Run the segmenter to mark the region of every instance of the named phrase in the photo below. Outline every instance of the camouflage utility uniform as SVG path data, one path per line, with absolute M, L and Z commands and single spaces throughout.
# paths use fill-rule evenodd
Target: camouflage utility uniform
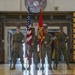
M 33 59 L 37 69 L 38 59 L 38 54 L 37 49 L 38 39 L 36 35 L 34 35 L 36 34 L 32 35 L 32 41 L 30 45 L 30 48 L 29 53 L 31 59 L 33 54 Z M 31 60 L 30 58 L 30 65 L 32 61 Z M 33 31 L 35 34 L 34 30 Z
M 22 41 L 24 37 L 24 36 L 21 32 L 19 33 L 15 33 L 13 36 L 13 51 L 12 51 L 14 55 L 13 60 L 14 66 L 14 68 L 18 57 L 20 57 L 21 65 L 22 63 L 22 69 L 23 67 L 23 62 L 24 64 L 23 55 L 23 48 Z
M 58 33 L 56 36 L 56 37 L 58 40 L 57 46 L 56 44 L 55 46 L 55 50 L 56 48 L 55 53 L 55 58 L 56 67 L 57 69 L 57 65 L 60 57 L 61 52 L 62 52 L 64 56 L 64 60 L 66 61 L 67 66 L 69 66 L 68 63 L 69 65 L 67 53 L 65 39 L 66 41 L 67 36 L 63 31 L 62 33 Z
M 51 46 L 47 47 L 46 46 L 50 44 L 50 41 L 52 41 L 51 37 L 52 39 L 52 35 L 48 33 L 44 35 L 45 37 L 42 44 L 42 64 L 46 63 L 45 62 L 45 57 L 47 52 L 48 58 L 48 62 L 50 66 L 49 67 L 51 70 Z

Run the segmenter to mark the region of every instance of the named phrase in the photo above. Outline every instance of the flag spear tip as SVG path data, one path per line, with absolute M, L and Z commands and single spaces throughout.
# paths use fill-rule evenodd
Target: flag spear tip
M 40 11 L 42 11 L 43 10 L 41 4 L 40 7 Z

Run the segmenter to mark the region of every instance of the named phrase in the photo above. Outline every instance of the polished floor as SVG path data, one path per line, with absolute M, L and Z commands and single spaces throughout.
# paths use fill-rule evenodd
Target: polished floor
M 22 71 L 21 68 L 21 64 L 17 64 L 16 66 L 16 70 L 12 70 L 8 69 L 10 68 L 10 65 L 8 64 L 0 64 L 0 75 L 71 75 L 75 75 L 75 64 L 70 64 L 71 70 L 67 70 L 66 64 L 60 64 L 58 65 L 58 69 L 56 70 L 53 69 L 48 71 L 48 74 L 44 74 L 46 73 L 44 71 L 40 71 L 40 74 L 38 70 L 33 72 L 35 74 L 31 74 L 31 71 L 27 70 L 26 72 L 26 70 Z

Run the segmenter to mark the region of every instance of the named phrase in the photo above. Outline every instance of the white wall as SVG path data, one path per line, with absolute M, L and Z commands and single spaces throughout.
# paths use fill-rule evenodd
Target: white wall
M 0 11 L 19 11 L 20 9 L 20 0 L 0 0 Z
M 59 10 L 58 8 L 58 11 L 75 11 L 75 0 L 47 0 L 47 5 L 44 11 L 54 11 L 54 7 L 57 6 L 58 6 Z M 0 0 L 0 11 L 27 11 L 27 10 L 24 4 L 25 1 L 23 0 Z
M 25 0 L 21 0 L 20 3 L 21 1 L 21 11 L 27 11 L 26 7 L 25 6 Z
M 59 7 L 59 11 L 75 11 L 75 0 L 55 0 L 54 6 L 58 6 Z

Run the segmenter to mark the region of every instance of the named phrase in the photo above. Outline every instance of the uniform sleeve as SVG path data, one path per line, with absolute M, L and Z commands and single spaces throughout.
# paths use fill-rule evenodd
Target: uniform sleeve
M 66 38 L 68 37 L 67 34 L 64 33 Z
M 16 33 L 12 35 L 13 41 L 14 43 Z
M 25 38 L 23 33 L 21 33 L 22 35 L 22 42 L 24 43 L 25 42 Z
M 55 37 L 58 38 L 58 34 L 57 33 Z
M 21 32 L 22 38 L 24 38 L 23 32 L 22 34 Z
M 66 40 L 69 38 L 67 34 L 65 34 Z
M 36 35 L 36 46 L 38 43 L 38 37 Z
M 53 37 L 50 33 L 50 40 L 53 40 Z

